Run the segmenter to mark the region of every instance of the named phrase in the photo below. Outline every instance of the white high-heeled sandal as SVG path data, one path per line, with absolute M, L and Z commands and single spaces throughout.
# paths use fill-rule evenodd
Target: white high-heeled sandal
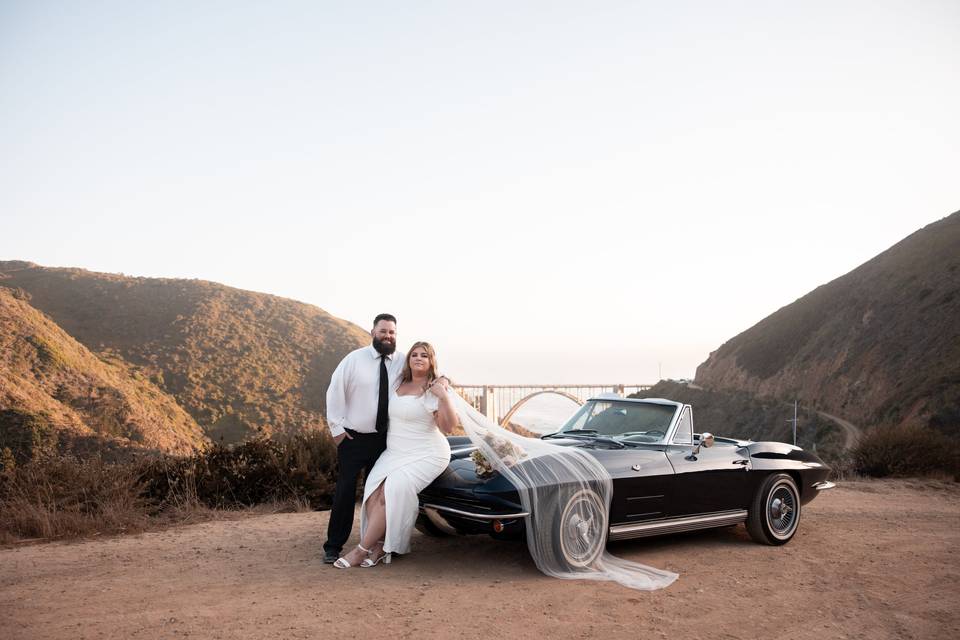
M 345 556 L 337 559 L 333 564 L 334 567 L 340 569 L 344 569 L 353 567 L 348 560 L 347 561 Z M 361 550 L 367 554 L 369 554 L 371 551 L 359 544 L 356 546 Z M 365 557 L 358 566 L 362 566 L 362 563 L 370 559 Z
M 367 568 L 375 566 L 382 561 L 385 564 L 390 564 L 392 559 L 392 554 L 389 552 L 384 552 L 376 558 L 367 557 L 360 563 L 360 567 Z M 378 541 L 378 544 L 381 545 L 381 553 L 383 550 L 384 541 Z

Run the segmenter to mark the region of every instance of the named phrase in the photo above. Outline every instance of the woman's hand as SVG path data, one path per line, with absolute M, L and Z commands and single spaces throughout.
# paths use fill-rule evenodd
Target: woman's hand
M 434 412 L 435 419 L 440 430 L 444 433 L 449 435 L 455 428 L 459 422 L 453 404 L 451 395 L 448 391 L 449 380 L 445 377 L 441 376 L 433 381 L 429 389 L 439 400 L 438 410 Z
M 446 386 L 440 381 L 443 379 L 437 379 L 432 382 L 428 387 L 428 389 L 432 394 L 441 399 L 446 397 Z

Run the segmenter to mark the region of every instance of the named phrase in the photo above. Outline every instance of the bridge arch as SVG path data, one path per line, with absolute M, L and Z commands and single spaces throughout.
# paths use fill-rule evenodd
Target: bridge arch
M 514 414 L 525 404 L 534 397 L 545 394 L 553 394 L 561 396 L 571 400 L 579 406 L 583 404 L 583 400 L 565 391 L 554 389 L 544 389 L 529 394 L 513 405 L 500 421 L 500 425 L 506 427 Z

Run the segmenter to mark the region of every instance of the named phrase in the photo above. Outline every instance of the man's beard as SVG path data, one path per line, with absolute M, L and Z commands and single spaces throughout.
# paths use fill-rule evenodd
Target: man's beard
M 396 348 L 395 342 L 386 341 L 382 341 L 374 337 L 373 340 L 373 346 L 376 350 L 376 351 L 382 355 L 389 355 L 393 354 Z

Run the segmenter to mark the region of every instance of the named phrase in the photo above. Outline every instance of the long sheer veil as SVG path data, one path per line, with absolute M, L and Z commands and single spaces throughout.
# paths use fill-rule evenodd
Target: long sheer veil
M 578 447 L 563 446 L 544 440 L 522 437 L 499 426 L 480 413 L 455 393 L 450 393 L 464 430 L 495 471 L 504 475 L 518 490 L 523 508 L 530 514 L 526 520 L 528 549 L 537 566 L 543 573 L 558 578 L 614 581 L 627 587 L 640 590 L 654 590 L 669 586 L 679 575 L 615 557 L 605 550 L 612 493 L 612 479 L 604 466 L 594 457 Z

